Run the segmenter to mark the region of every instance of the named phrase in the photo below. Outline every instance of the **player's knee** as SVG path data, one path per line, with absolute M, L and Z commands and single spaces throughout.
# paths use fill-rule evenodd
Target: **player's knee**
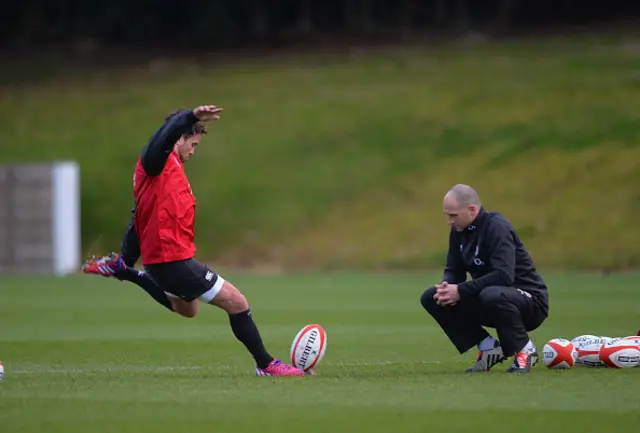
M 236 307 L 237 311 L 235 312 L 240 312 L 248 310 L 249 308 L 248 300 L 246 298 L 242 293 L 238 292 L 239 293 L 238 298 L 236 303 Z
M 248 310 L 249 306 L 247 299 L 237 288 L 227 281 L 225 281 L 220 291 L 216 296 L 211 303 L 221 308 L 229 314 L 236 314 Z
M 229 308 L 228 312 L 231 314 L 234 314 L 248 310 L 249 308 L 248 300 L 246 298 L 238 289 L 234 287 L 234 289 L 229 297 Z
M 431 311 L 438 306 L 433 296 L 436 294 L 436 287 L 431 287 L 423 292 L 421 296 L 421 304 L 426 311 Z

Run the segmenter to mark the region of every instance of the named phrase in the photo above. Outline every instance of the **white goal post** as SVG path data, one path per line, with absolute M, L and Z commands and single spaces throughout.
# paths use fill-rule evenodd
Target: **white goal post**
M 80 215 L 80 173 L 78 164 L 72 160 L 38 164 L 20 164 L 0 166 L 0 274 L 51 274 L 61 276 L 77 272 L 80 265 L 81 236 Z

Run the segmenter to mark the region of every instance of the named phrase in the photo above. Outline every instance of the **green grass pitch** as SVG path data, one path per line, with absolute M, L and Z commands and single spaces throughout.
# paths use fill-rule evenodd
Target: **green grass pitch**
M 255 378 L 253 361 L 232 335 L 224 312 L 204 305 L 194 320 L 171 315 L 132 284 L 87 275 L 60 279 L 41 277 L 0 277 L 0 357 L 5 367 L 5 378 L 0 384 L 0 433 L 150 432 L 342 432 L 506 432 L 594 432 L 633 431 L 640 423 L 640 368 L 628 370 L 574 368 L 568 371 L 552 371 L 539 364 L 530 375 L 506 375 L 506 363 L 488 374 L 468 375 L 463 372 L 476 353 L 459 356 L 418 302 L 422 290 L 438 280 L 439 275 L 363 275 L 340 273 L 275 276 L 224 275 L 245 292 L 270 352 L 285 359 L 295 333 L 307 323 L 321 323 L 328 332 L 328 350 L 315 378 Z M 607 276 L 555 276 L 546 277 L 551 287 L 551 316 L 543 327 L 531 334 L 540 350 L 547 339 L 591 333 L 612 336 L 633 335 L 640 325 L 639 277 L 632 275 Z

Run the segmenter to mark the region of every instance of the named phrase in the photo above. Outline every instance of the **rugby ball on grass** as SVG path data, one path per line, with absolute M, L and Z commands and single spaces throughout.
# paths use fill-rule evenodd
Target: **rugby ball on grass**
M 600 358 L 599 355 L 601 346 L 606 343 L 610 343 L 619 340 L 614 338 L 589 335 L 584 335 L 573 338 L 571 341 L 573 343 L 577 353 L 575 364 L 584 366 L 597 368 L 602 367 L 608 367 Z
M 637 336 L 632 336 L 624 337 L 623 340 L 628 341 L 630 341 L 636 344 L 640 345 L 640 336 L 636 335 Z
M 323 358 L 325 354 L 327 343 L 327 336 L 325 331 L 321 325 L 315 324 L 310 324 L 301 329 L 294 338 L 290 352 L 290 356 L 292 365 L 307 372 L 317 367 Z
M 574 345 L 571 341 L 561 338 L 556 338 L 547 342 L 543 348 L 543 362 L 546 367 L 550 369 L 569 369 L 574 366 L 577 355 Z
M 624 340 L 631 341 L 639 346 L 640 346 L 640 335 L 637 335 L 633 336 L 629 336 L 624 338 Z M 639 362 L 636 366 L 636 367 L 640 367 L 640 363 Z
M 639 344 L 632 340 L 624 339 L 609 342 L 602 345 L 600 349 L 599 356 L 600 360 L 610 367 L 615 368 L 632 368 L 640 365 L 640 344 Z

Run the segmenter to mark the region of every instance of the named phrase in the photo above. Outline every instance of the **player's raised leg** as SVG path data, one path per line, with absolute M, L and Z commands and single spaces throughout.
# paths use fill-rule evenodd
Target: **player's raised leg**
M 140 240 L 134 229 L 136 205 L 131 212 L 131 217 L 121 241 L 121 254 L 112 253 L 103 257 L 93 257 L 86 262 L 82 269 L 84 273 L 101 275 L 107 277 L 113 277 L 121 281 L 128 281 L 134 283 L 145 291 L 157 302 L 169 310 L 186 317 L 194 317 L 197 311 L 197 302 L 192 306 L 175 297 L 168 296 L 164 290 L 143 271 L 134 268 L 141 255 Z
M 106 277 L 113 277 L 121 281 L 128 281 L 133 283 L 145 290 L 155 301 L 169 310 L 178 314 L 184 317 L 191 318 L 197 314 L 198 305 L 196 301 L 188 302 L 167 293 L 161 288 L 143 271 L 134 268 L 133 264 L 129 265 L 126 263 L 124 257 L 116 253 L 112 253 L 107 256 L 95 256 L 86 261 L 82 269 L 83 273 L 99 275 Z

